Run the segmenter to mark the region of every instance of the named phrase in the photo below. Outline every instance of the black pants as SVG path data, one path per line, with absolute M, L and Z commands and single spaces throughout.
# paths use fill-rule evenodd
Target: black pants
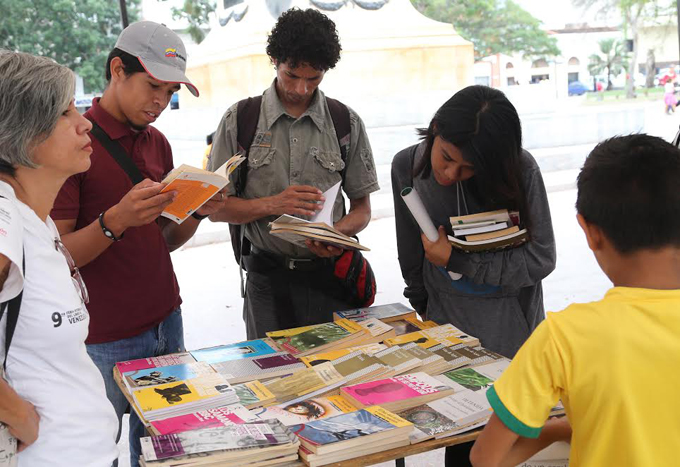
M 458 444 L 446 448 L 445 459 L 445 467 L 466 467 L 471 466 L 469 458 L 472 447 L 475 442 L 468 442 L 466 443 Z
M 248 339 L 263 338 L 266 332 L 333 321 L 333 312 L 354 308 L 345 298 L 345 293 L 340 283 L 333 274 L 334 264 L 330 261 L 321 261 L 306 270 L 292 270 L 284 267 L 284 261 L 270 258 L 244 257 L 248 273 L 243 313 Z

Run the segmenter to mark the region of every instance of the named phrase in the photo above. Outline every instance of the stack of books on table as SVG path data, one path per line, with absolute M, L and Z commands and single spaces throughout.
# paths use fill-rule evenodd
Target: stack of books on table
M 277 420 L 266 420 L 260 422 L 189 431 L 175 434 L 146 437 L 141 439 L 142 456 L 141 461 L 142 466 L 218 466 L 228 467 L 266 465 L 273 466 L 290 464 L 298 459 L 299 442 L 296 435 Z
M 468 252 L 488 251 L 518 246 L 527 241 L 528 233 L 526 229 L 520 228 L 519 212 L 509 212 L 504 208 L 503 210 L 491 211 L 456 217 L 451 217 L 450 221 L 453 229 L 453 236 L 448 236 L 449 243 L 455 248 Z
M 143 418 L 149 421 L 188 414 L 239 402 L 238 396 L 235 391 L 221 375 L 214 373 L 180 381 L 143 388 L 132 391 L 132 396 L 136 406 L 140 411 Z
M 390 346 L 407 344 L 408 343 L 417 343 L 421 348 L 429 349 L 441 345 L 449 347 L 453 345 L 462 344 L 473 347 L 479 345 L 479 340 L 475 337 L 468 335 L 451 324 L 444 324 L 444 325 L 432 327 L 407 334 L 401 335 L 394 338 L 386 339 L 383 344 Z
M 387 379 L 373 381 L 341 388 L 341 395 L 356 407 L 363 408 L 378 405 L 388 410 L 395 411 L 403 410 L 444 397 L 455 392 L 450 386 L 425 373 L 418 373 L 408 374 Z
M 372 407 L 315 421 L 289 427 L 299 438 L 301 446 L 299 455 L 308 466 L 320 466 L 407 445 L 409 444 L 409 436 L 413 429 L 412 424 L 381 407 Z
M 492 413 L 484 393 L 509 364 L 508 359 L 479 346 L 479 341 L 453 326 L 421 321 L 405 307 L 389 305 L 387 311 L 372 313 L 371 308 L 339 313 L 335 322 L 269 333 L 269 337 L 168 356 L 118 363 L 122 388 L 130 393 L 140 415 L 150 423 L 150 432 L 167 437 L 149 439 L 143 465 L 183 466 L 196 465 L 278 465 L 294 459 L 299 435 L 299 454 L 307 465 L 324 465 L 428 440 L 454 435 L 484 425 Z M 414 332 L 393 336 L 391 323 L 406 323 Z M 244 437 L 244 449 L 236 450 L 233 444 L 238 437 Z M 209 448 L 201 441 L 209 436 L 217 440 Z M 290 426 L 292 437 L 285 441 L 282 430 Z M 254 448 L 250 436 L 263 441 Z M 270 430 L 278 435 L 263 434 L 262 430 Z M 377 316 L 384 316 L 390 323 L 386 323 Z
M 366 329 L 353 321 L 342 319 L 337 321 L 279 331 L 268 332 L 267 335 L 281 351 L 286 351 L 295 356 L 300 357 L 333 349 L 359 345 L 371 340 L 371 333 Z

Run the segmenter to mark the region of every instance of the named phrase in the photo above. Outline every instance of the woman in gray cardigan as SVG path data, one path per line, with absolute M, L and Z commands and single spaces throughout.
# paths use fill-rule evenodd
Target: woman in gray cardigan
M 399 152 L 391 163 L 399 260 L 406 287 L 404 294 L 420 314 L 439 323 L 450 323 L 479 339 L 484 347 L 512 358 L 521 345 L 544 317 L 544 311 L 541 281 L 554 269 L 556 259 L 555 244 L 546 192 L 539 168 L 532 156 L 521 148 L 521 124 L 516 110 L 501 91 L 482 86 L 471 86 L 458 92 L 439 109 L 426 130 L 421 130 L 422 142 Z M 492 252 L 464 253 L 451 248 L 445 234 L 452 234 L 449 217 L 505 208 L 519 211 L 522 225 L 529 230 L 530 240 L 521 246 Z M 410 186 L 417 190 L 435 226 L 441 226 L 438 242 L 429 242 L 423 235 L 400 195 L 402 189 Z M 451 280 L 445 270 L 463 274 L 459 281 Z
M 541 281 L 554 270 L 556 258 L 555 243 L 546 191 L 539 168 L 531 155 L 521 147 L 521 125 L 517 111 L 501 91 L 482 86 L 471 86 L 458 92 L 438 110 L 427 129 L 420 131 L 422 142 L 399 152 L 391 163 L 399 262 L 407 286 L 404 293 L 418 313 L 441 324 L 449 323 L 480 339 L 482 346 L 511 358 L 544 317 L 544 311 Z M 529 229 L 529 241 L 518 247 L 493 252 L 465 253 L 452 249 L 446 238 L 447 233 L 452 234 L 449 217 L 505 208 L 519 211 L 522 227 Z M 431 242 L 423 235 L 400 195 L 404 187 L 415 187 L 439 232 L 439 241 Z M 445 466 L 469 466 L 469 452 L 473 443 L 463 443 L 446 449 Z M 463 274 L 460 280 L 452 281 L 447 271 Z

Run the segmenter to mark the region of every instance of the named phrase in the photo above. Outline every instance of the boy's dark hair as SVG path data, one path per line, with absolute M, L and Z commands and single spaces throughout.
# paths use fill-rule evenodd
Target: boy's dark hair
M 485 210 L 506 209 L 520 211 L 523 225 L 528 228 L 531 224 L 524 187 L 522 183 L 522 132 L 520 119 L 514 106 L 501 91 L 486 86 L 474 85 L 460 90 L 437 110 L 427 129 L 419 129 L 418 133 L 426 143 L 425 155 L 414 168 L 413 176 L 429 177 L 431 170 L 431 152 L 434 141 L 437 136 L 450 143 L 460 150 L 464 158 L 474 166 L 474 177 L 465 182 L 465 186 L 482 203 Z
M 282 13 L 268 37 L 268 43 L 266 51 L 272 62 L 286 63 L 294 69 L 302 64 L 307 64 L 317 70 L 324 71 L 334 68 L 340 58 L 341 46 L 334 22 L 317 10 L 313 9 L 300 10 L 299 8 L 293 8 Z
M 603 141 L 594 148 L 587 158 L 578 178 L 578 192 L 576 208 L 586 221 L 599 227 L 620 253 L 625 254 L 644 249 L 654 249 L 670 246 L 680 247 L 680 149 L 659 138 L 643 134 L 616 137 Z
M 117 48 L 114 48 L 110 53 L 107 59 L 105 73 L 106 81 L 110 83 L 111 77 L 111 72 L 110 68 L 112 60 L 117 57 L 121 59 L 124 68 L 124 72 L 127 77 L 135 73 L 146 72 L 146 71 L 138 59 L 132 55 Z

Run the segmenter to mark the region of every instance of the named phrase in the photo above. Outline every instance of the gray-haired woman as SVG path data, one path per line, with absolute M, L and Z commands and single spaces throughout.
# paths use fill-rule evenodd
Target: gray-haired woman
M 103 379 L 86 352 L 84 342 L 88 332 L 87 291 L 49 215 L 56 196 L 65 180 L 70 176 L 87 170 L 90 165 L 90 123 L 77 112 L 73 100 L 75 79 L 71 71 L 49 59 L 26 54 L 0 51 L 0 302 L 9 304 L 0 322 L 0 343 L 12 332 L 7 316 L 19 306 L 20 310 L 9 351 L 4 355 L 4 344 L 0 348 L 6 363 L 6 374 L 0 380 L 0 419 L 19 441 L 19 466 L 110 466 L 118 454 L 115 442 L 117 419 L 105 394 Z

